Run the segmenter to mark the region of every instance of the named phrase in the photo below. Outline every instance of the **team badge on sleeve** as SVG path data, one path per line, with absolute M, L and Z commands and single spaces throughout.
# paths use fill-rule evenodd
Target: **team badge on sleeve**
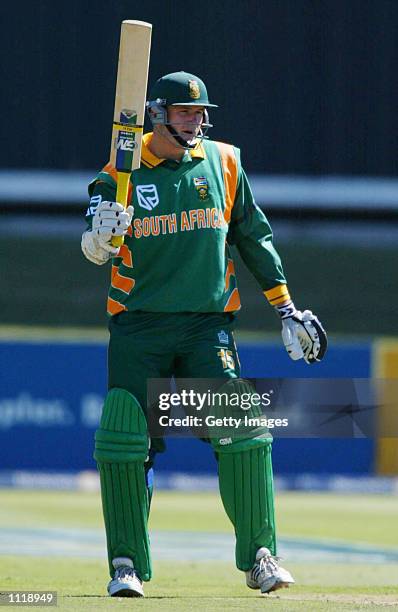
M 203 177 L 194 177 L 193 179 L 195 187 L 198 193 L 201 200 L 205 200 L 207 198 L 208 194 L 208 183 L 207 178 L 202 176 Z

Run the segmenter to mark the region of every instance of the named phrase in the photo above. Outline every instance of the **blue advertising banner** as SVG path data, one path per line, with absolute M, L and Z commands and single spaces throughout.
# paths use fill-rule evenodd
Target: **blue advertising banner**
M 0 342 L 0 470 L 78 471 L 96 468 L 92 457 L 94 432 L 98 424 L 106 389 L 106 347 L 104 343 L 26 342 Z M 371 343 L 340 344 L 332 346 L 325 361 L 311 368 L 300 362 L 292 362 L 279 344 L 258 344 L 240 343 L 240 355 L 244 377 L 366 377 L 370 375 Z M 335 473 L 370 473 L 373 468 L 374 441 L 370 440 L 321 440 L 281 439 L 274 442 L 274 463 L 276 472 L 288 474 L 306 472 Z M 158 455 L 157 470 L 200 473 L 215 472 L 216 463 L 209 445 L 194 439 L 173 439 L 168 441 L 168 451 L 163 455 Z
M 0 343 L 1 382 L 0 389 L 0 469 L 82 470 L 96 467 L 92 458 L 93 434 L 98 422 L 106 389 L 106 348 L 103 344 L 19 343 Z

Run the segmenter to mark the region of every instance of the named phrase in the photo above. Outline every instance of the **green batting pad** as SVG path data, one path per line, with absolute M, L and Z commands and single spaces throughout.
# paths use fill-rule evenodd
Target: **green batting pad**
M 147 527 L 149 508 L 149 501 L 144 468 L 144 464 L 149 448 L 146 419 L 140 405 L 134 396 L 125 390 L 115 388 L 108 393 L 104 406 L 100 426 L 95 435 L 95 450 L 94 457 L 97 462 L 100 477 L 103 512 L 107 538 L 109 568 L 112 578 L 114 573 L 112 560 L 117 557 L 127 557 L 131 559 L 142 580 L 149 580 L 151 576 L 151 565 L 149 541 Z
M 222 501 L 227 514 L 234 526 L 236 537 L 236 564 L 239 569 L 245 571 L 252 569 L 257 550 L 261 547 L 268 547 L 272 554 L 276 554 L 273 481 L 271 454 L 271 443 L 260 447 L 242 452 L 218 454 L 219 476 L 219 484 Z
M 262 412 L 261 406 L 251 403 L 251 397 L 256 391 L 252 384 L 244 379 L 231 379 L 220 387 L 213 395 L 213 405 L 209 412 L 223 423 L 228 423 L 229 417 L 241 425 L 228 424 L 209 428 L 209 437 L 214 450 L 218 453 L 234 453 L 256 448 L 270 444 L 272 440 L 272 436 L 265 425 L 266 417 Z

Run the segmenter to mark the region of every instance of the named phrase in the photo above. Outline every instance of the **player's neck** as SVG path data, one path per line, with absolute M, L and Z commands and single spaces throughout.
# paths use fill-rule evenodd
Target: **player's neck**
M 150 141 L 147 146 L 151 153 L 152 153 L 157 157 L 161 159 L 170 159 L 180 161 L 185 154 L 185 150 L 177 146 L 173 145 L 173 143 L 167 140 L 164 136 L 154 132 Z

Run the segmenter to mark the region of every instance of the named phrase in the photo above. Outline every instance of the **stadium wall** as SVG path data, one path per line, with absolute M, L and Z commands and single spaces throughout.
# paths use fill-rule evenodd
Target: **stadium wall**
M 106 344 L 104 340 L 87 337 L 84 341 L 76 339 L 80 334 L 76 331 L 51 340 L 39 329 L 36 335 L 30 328 L 29 338 L 21 332 L 19 339 L 11 330 L 9 340 L 5 336 L 0 342 L 0 471 L 15 470 L 69 472 L 96 469 L 92 457 L 94 432 L 97 426 L 106 389 Z M 380 340 L 332 341 L 327 360 L 310 369 L 304 363 L 292 363 L 277 340 L 263 343 L 240 341 L 240 354 L 244 377 L 347 378 L 364 378 L 374 375 L 398 378 L 398 340 Z M 372 474 L 398 474 L 396 440 L 350 439 L 276 439 L 274 443 L 274 461 L 276 474 L 297 474 L 304 473 L 361 475 Z M 158 457 L 157 466 L 159 471 L 200 473 L 215 472 L 215 461 L 209 446 L 195 439 L 174 439 L 169 442 L 167 453 Z
M 250 171 L 280 173 L 397 175 L 396 139 L 398 91 L 396 80 L 396 26 L 398 18 L 398 3 L 390 0 L 352 1 L 321 0 L 305 2 L 272 0 L 229 3 L 207 0 L 189 4 L 189 14 L 185 2 L 142 2 L 98 0 L 94 3 L 21 0 L 17 3 L 2 2 L 2 39 L 5 56 L 0 66 L 1 83 L 7 83 L 7 93 L 1 100 L 3 142 L 14 144 L 0 149 L 0 165 L 9 168 L 94 168 L 107 161 L 116 72 L 117 47 L 121 20 L 135 18 L 153 23 L 153 43 L 149 79 L 151 83 L 162 74 L 182 69 L 201 75 L 207 83 L 211 98 L 220 108 L 212 112 L 212 138 L 220 140 L 231 138 L 243 151 L 245 164 Z

